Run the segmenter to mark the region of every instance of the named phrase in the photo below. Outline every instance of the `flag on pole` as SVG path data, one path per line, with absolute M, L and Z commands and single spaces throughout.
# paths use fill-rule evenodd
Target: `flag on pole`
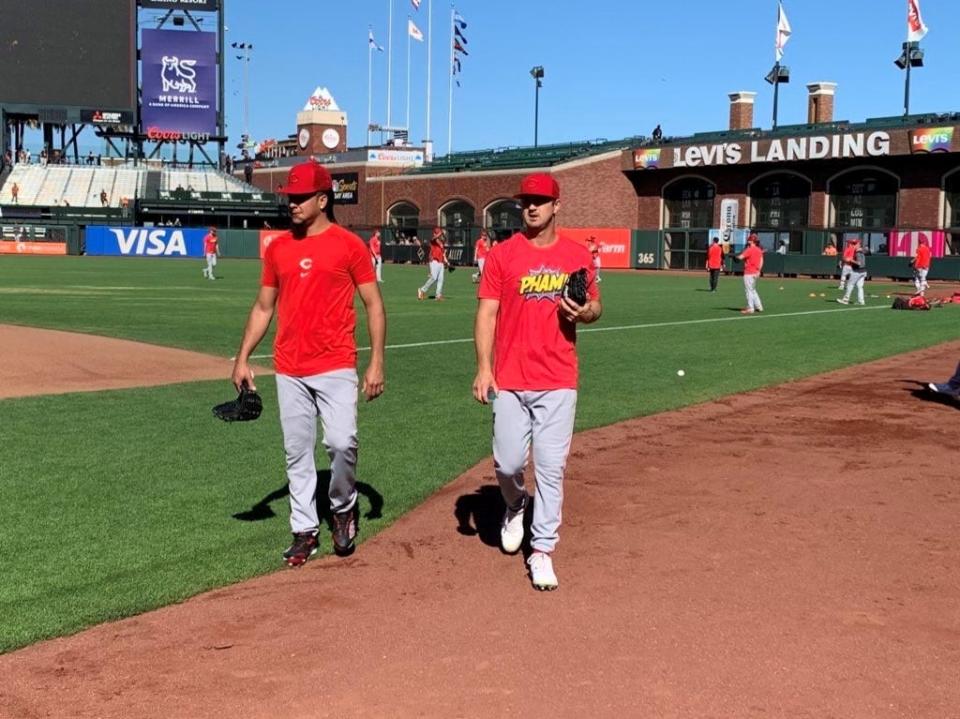
M 456 52 L 460 52 L 465 55 L 469 55 L 465 48 L 461 45 L 459 41 L 455 39 L 454 42 L 454 49 Z
M 467 29 L 467 24 L 463 17 L 456 10 L 454 13 L 454 22 L 459 25 L 460 29 Z
M 369 47 L 375 50 L 380 52 L 384 52 L 384 48 L 376 43 L 371 29 L 368 33 L 368 41 Z
M 456 38 L 458 38 L 464 45 L 468 44 L 467 40 L 459 28 L 455 26 L 454 29 Z
M 922 19 L 920 8 L 920 0 L 907 0 L 908 12 L 907 20 L 908 30 L 908 42 L 918 42 L 927 34 L 928 30 Z
M 775 47 L 776 55 L 776 60 L 778 63 L 782 60 L 784 53 L 784 48 L 792 33 L 792 31 L 781 1 L 778 6 L 778 22 Z
M 412 20 L 408 19 L 408 35 L 414 39 L 420 42 L 424 42 L 424 37 L 422 31 L 416 26 Z
M 415 10 L 419 10 L 421 2 L 421 0 L 411 0 L 411 2 Z

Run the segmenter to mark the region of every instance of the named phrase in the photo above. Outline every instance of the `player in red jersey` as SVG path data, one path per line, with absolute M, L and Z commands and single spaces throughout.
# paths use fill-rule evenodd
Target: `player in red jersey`
M 530 499 L 524 486 L 524 470 L 532 443 L 536 480 L 531 537 L 532 553 L 528 561 L 532 583 L 538 590 L 552 590 L 558 586 L 551 555 L 557 543 L 561 516 L 563 474 L 572 438 L 577 398 L 578 364 L 576 349 L 576 323 L 595 323 L 602 311 L 591 254 L 584 245 L 566 236 L 556 225 L 560 191 L 553 176 L 541 172 L 522 179 L 519 195 L 525 229 L 490 249 L 478 292 L 479 304 L 474 327 L 478 370 L 473 386 L 474 398 L 485 404 L 492 399 L 494 423 L 493 440 L 494 468 L 507 509 L 501 525 L 501 546 L 508 554 L 518 551 L 524 539 L 523 514 Z M 568 275 L 581 269 L 587 272 L 587 302 L 580 306 L 562 295 Z
M 238 390 L 244 384 L 255 389 L 254 375 L 248 363 L 251 354 L 264 336 L 276 311 L 278 319 L 274 350 L 277 390 L 289 485 L 293 542 L 283 555 L 288 566 L 300 566 L 317 551 L 319 523 L 315 497 L 317 477 L 314 454 L 316 445 L 318 416 L 323 428 L 323 443 L 330 459 L 331 475 L 328 497 L 333 519 L 333 549 L 340 556 L 352 552 L 358 525 L 356 478 L 357 448 L 357 350 L 354 338 L 355 325 L 354 296 L 358 291 L 366 311 L 371 353 L 361 390 L 370 402 L 384 391 L 384 353 L 386 325 L 383 303 L 367 249 L 361 239 L 334 222 L 332 179 L 324 166 L 309 161 L 291 168 L 287 184 L 279 189 L 289 197 L 292 231 L 276 236 L 265 251 L 259 292 L 249 316 L 231 378 Z

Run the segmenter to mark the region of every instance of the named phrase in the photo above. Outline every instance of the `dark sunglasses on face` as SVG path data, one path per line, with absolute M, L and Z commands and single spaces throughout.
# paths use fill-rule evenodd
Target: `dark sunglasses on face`
M 305 194 L 292 194 L 288 195 L 289 204 L 301 205 L 316 197 L 316 193 L 307 193 Z

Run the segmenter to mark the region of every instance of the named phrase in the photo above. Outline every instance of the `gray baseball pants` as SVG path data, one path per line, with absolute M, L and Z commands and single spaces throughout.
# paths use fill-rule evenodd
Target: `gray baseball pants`
M 331 479 L 329 489 L 330 510 L 336 513 L 351 510 L 356 503 L 357 425 L 358 375 L 355 369 L 345 369 L 306 377 L 299 377 L 277 374 L 276 379 L 291 506 L 290 522 L 293 533 L 315 532 L 320 528 L 316 504 L 317 475 L 314 455 L 316 446 L 318 416 L 323 428 L 323 443 L 331 462 Z
M 444 274 L 444 263 L 432 259 L 429 264 L 430 276 L 426 283 L 419 289 L 422 293 L 426 294 L 435 282 L 437 285 L 436 297 L 442 296 L 443 292 Z
M 563 476 L 571 444 L 578 391 L 571 389 L 540 391 L 517 391 L 501 390 L 493 402 L 493 449 L 495 473 L 506 505 L 515 510 L 520 508 L 525 498 L 524 473 L 528 460 L 528 455 L 532 442 L 536 484 L 531 533 L 531 546 L 537 551 L 552 552 L 558 541 L 558 531 L 562 520 Z
M 757 282 L 759 275 L 745 275 L 743 277 L 747 307 L 748 311 L 763 311 L 762 303 L 756 288 Z
M 929 270 L 925 268 L 914 270 L 914 280 L 917 293 L 921 294 L 925 292 L 928 287 L 927 277 Z
M 851 265 L 847 264 L 843 264 L 840 275 L 839 285 L 839 289 L 844 289 L 848 281 L 853 270 Z
M 857 291 L 857 303 L 863 305 L 865 302 L 864 289 L 865 279 L 868 273 L 852 270 L 847 282 L 847 284 L 843 299 L 848 301 L 854 289 Z

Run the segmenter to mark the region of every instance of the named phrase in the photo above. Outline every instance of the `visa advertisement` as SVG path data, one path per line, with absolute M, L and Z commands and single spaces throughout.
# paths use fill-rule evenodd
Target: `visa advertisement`
M 170 133 L 186 134 L 192 139 L 202 140 L 216 133 L 217 88 L 216 33 L 146 29 L 142 31 L 142 127 L 148 137 L 160 136 L 164 140 Z
M 563 227 L 563 233 L 569 237 L 585 245 L 592 241 L 598 247 L 601 268 L 631 268 L 631 230 L 627 228 L 571 228 Z
M 191 229 L 167 227 L 155 228 L 89 226 L 86 230 L 85 245 L 85 254 L 96 256 L 175 257 L 203 258 L 203 239 L 207 232 L 204 228 Z

